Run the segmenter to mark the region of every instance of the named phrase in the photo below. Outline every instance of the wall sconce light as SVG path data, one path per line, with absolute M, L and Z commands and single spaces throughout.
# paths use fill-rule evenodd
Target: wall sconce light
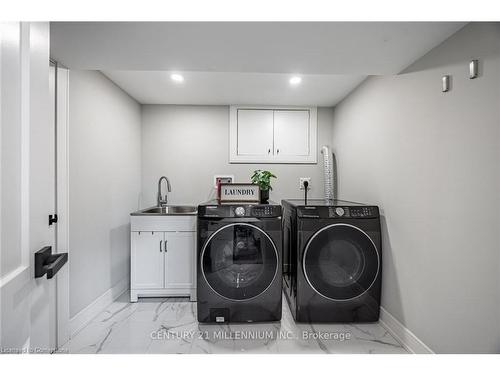
M 442 78 L 442 92 L 448 92 L 450 89 L 450 76 L 448 75 L 444 75 Z
M 474 79 L 478 77 L 478 60 L 471 60 L 469 64 L 469 79 Z

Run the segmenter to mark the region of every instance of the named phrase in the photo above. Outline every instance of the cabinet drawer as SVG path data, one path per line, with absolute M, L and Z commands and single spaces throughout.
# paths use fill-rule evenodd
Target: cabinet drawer
M 131 232 L 148 231 L 183 231 L 192 232 L 196 231 L 196 216 L 131 216 Z

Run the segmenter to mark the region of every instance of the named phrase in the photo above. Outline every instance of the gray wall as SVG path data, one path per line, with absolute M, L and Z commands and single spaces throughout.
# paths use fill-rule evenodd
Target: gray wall
M 323 197 L 322 161 L 320 151 L 320 146 L 331 143 L 333 110 L 329 108 L 318 108 L 318 164 L 307 165 L 287 164 L 228 164 L 229 130 L 229 106 L 188 106 L 166 105 L 144 105 L 142 109 L 142 207 L 156 205 L 157 180 L 162 175 L 168 176 L 173 187 L 168 200 L 172 203 L 198 204 L 214 197 L 213 178 L 215 174 L 225 173 L 235 175 L 235 182 L 247 182 L 255 169 L 269 169 L 278 177 L 273 184 L 271 199 L 278 201 L 283 198 L 297 198 L 302 196 L 299 186 L 299 177 L 312 177 L 310 197 Z
M 339 166 L 340 195 L 345 198 L 379 204 L 385 216 L 383 228 L 384 236 L 383 306 L 436 352 L 500 352 L 500 217 L 498 213 L 500 209 L 500 24 L 470 24 L 422 58 L 400 75 L 392 77 L 374 77 L 369 79 L 337 106 L 334 114 L 333 143 Z M 479 58 L 481 62 L 481 78 L 468 80 L 468 63 L 471 58 Z M 440 93 L 441 77 L 444 73 L 452 75 L 453 87 L 449 93 Z
M 71 70 L 70 74 L 69 143 L 69 197 L 70 283 L 70 313 L 72 317 L 117 283 L 128 278 L 129 266 L 129 213 L 137 209 L 140 192 L 141 127 L 140 105 L 99 72 Z

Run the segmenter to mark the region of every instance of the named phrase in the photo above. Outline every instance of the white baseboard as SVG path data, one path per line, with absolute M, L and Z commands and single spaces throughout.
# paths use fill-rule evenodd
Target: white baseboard
M 93 302 L 70 319 L 70 338 L 74 337 L 77 333 L 87 325 L 96 316 L 110 304 L 114 301 L 121 295 L 129 289 L 129 278 L 124 278 L 104 293 Z
M 380 322 L 389 332 L 392 335 L 402 344 L 404 348 L 408 350 L 410 353 L 419 354 L 434 354 L 434 352 L 414 334 L 385 309 L 381 306 Z

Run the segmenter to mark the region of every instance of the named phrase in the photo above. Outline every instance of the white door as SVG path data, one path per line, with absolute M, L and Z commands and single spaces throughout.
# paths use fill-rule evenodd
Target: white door
M 190 289 L 193 285 L 193 262 L 194 262 L 192 249 L 195 247 L 195 232 L 166 232 L 166 236 L 165 271 L 165 287 L 168 289 Z
M 273 156 L 273 110 L 245 109 L 238 109 L 237 114 L 237 155 L 242 156 L 258 156 L 265 159 Z
M 292 156 L 306 156 L 310 154 L 309 144 L 310 146 L 310 115 L 308 110 L 274 110 L 274 136 L 275 156 L 284 158 Z
M 164 287 L 164 251 L 165 247 L 164 238 L 164 232 L 131 232 L 131 246 L 132 252 L 131 256 L 132 268 L 131 272 L 132 276 L 131 284 L 131 289 L 159 289 Z
M 25 350 L 46 353 L 54 351 L 57 347 L 56 281 L 57 276 L 49 280 L 45 277 L 34 279 L 34 253 L 46 246 L 55 247 L 55 225 L 49 226 L 48 215 L 55 213 L 55 130 L 51 115 L 51 105 L 49 85 L 49 23 L 10 23 L 1 25 L 0 36 L 1 45 L 0 56 L 1 151 L 1 230 L 0 235 L 2 264 L 0 276 L 1 327 L 0 334 L 0 346 L 14 352 Z

